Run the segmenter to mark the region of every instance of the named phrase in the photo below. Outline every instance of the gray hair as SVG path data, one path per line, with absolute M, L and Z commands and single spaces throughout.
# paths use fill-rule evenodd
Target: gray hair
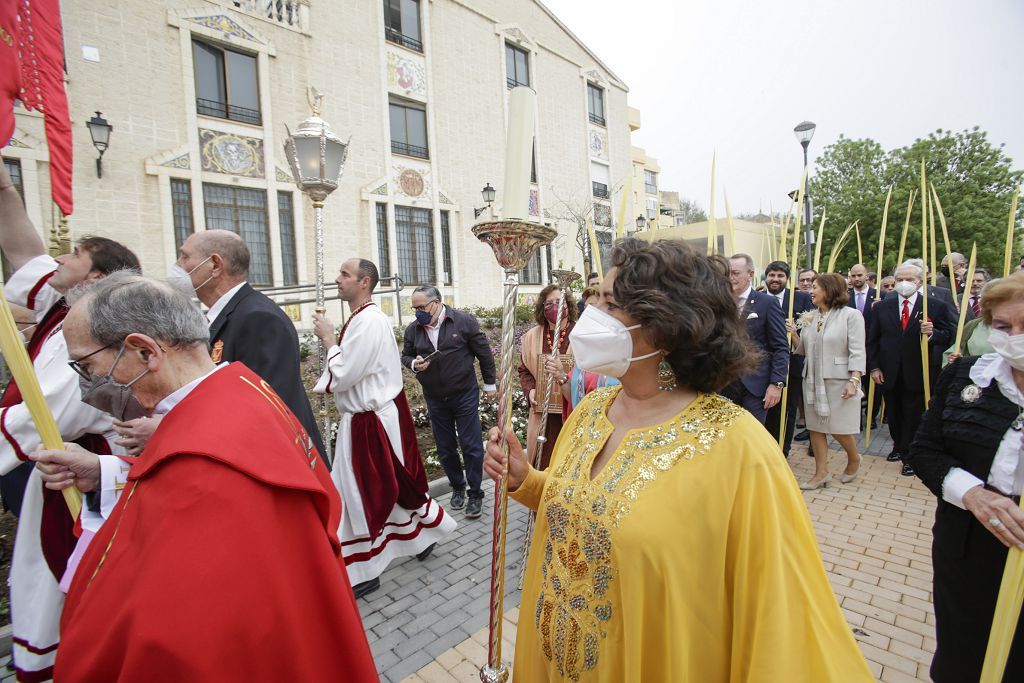
M 992 276 L 987 269 L 983 268 L 976 268 L 974 272 L 975 275 L 980 274 L 984 276 L 986 283 L 993 280 Z
M 250 262 L 250 251 L 243 238 L 232 231 L 221 229 L 213 229 L 195 233 L 195 248 L 205 257 L 209 257 L 213 254 L 219 254 L 224 262 L 226 273 L 232 277 L 248 277 Z
M 431 300 L 441 300 L 442 298 L 440 291 L 437 287 L 430 285 L 424 285 L 413 290 L 413 294 L 418 293 L 422 293 Z
M 916 270 L 918 279 L 923 280 L 924 278 L 924 267 L 922 259 L 908 259 L 894 269 L 894 275 L 902 269 L 912 268 Z
M 729 260 L 744 260 L 746 264 L 747 268 L 749 272 L 754 272 L 754 262 L 751 256 L 747 254 L 743 253 L 738 253 L 731 256 Z
M 147 278 L 131 271 L 124 270 L 114 272 L 87 288 L 78 288 L 68 298 L 72 305 L 85 301 L 91 336 L 101 345 L 120 344 L 130 333 L 144 334 L 171 347 L 192 347 L 208 343 L 209 337 L 208 325 L 202 313 L 190 299 L 165 283 Z

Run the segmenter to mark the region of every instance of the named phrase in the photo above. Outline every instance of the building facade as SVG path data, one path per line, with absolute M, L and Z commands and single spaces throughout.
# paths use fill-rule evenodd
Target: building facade
M 240 233 L 252 251 L 251 283 L 274 288 L 311 283 L 315 272 L 312 208 L 292 181 L 282 149 L 287 130 L 309 115 L 308 89 L 311 85 L 325 94 L 322 116 L 342 139 L 352 138 L 340 187 L 326 201 L 324 253 L 328 283 L 344 258 L 361 257 L 375 261 L 385 277 L 396 273 L 406 284 L 401 297 L 380 296 L 381 307 L 396 317 L 415 285 L 436 284 L 455 306 L 500 306 L 502 275 L 488 247 L 471 236 L 471 225 L 501 210 L 508 91 L 519 84 L 537 91 L 536 150 L 530 204 L 533 219 L 555 226 L 560 236 L 521 273 L 522 295 L 536 294 L 556 267 L 583 269 L 584 255 L 577 240 L 581 219 L 592 219 L 603 247 L 611 247 L 615 211 L 632 165 L 625 84 L 540 3 L 529 0 L 166 0 L 125 0 L 116 3 L 83 0 L 63 6 L 67 85 L 74 137 L 75 212 L 68 219 L 71 240 L 93 233 L 119 240 L 137 252 L 147 275 L 163 277 L 189 233 L 221 227 Z M 46 147 L 41 116 L 19 109 L 15 137 L 2 153 L 20 184 L 32 222 L 48 235 L 60 219 L 50 200 Z M 86 122 L 98 110 L 113 127 L 99 178 Z M 493 206 L 485 207 L 480 190 L 489 182 L 498 192 Z M 310 308 L 290 307 L 293 317 L 308 326 Z M 296 296 L 277 295 L 284 304 Z M 337 302 L 328 309 L 337 320 Z

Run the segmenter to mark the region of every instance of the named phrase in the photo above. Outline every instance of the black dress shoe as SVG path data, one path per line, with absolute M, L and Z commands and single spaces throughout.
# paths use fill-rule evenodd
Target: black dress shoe
M 878 425 L 877 420 L 872 420 L 870 424 L 870 425 L 873 430 L 878 428 Z
M 353 587 L 353 593 L 357 599 L 362 597 L 379 589 L 380 587 L 380 581 L 378 577 L 374 579 L 358 584 Z
M 809 431 L 804 430 L 794 435 L 794 441 L 802 442 L 809 441 L 810 437 L 809 435 Z
M 904 464 L 900 473 L 904 476 L 914 476 L 915 473 L 912 467 L 908 464 Z
M 434 549 L 436 544 L 432 544 L 415 556 L 418 559 L 416 560 L 423 561 L 430 556 Z
M 462 509 L 466 503 L 466 494 L 465 489 L 454 489 L 451 496 L 450 505 L 452 509 L 457 510 Z
M 887 455 L 886 460 L 889 462 L 894 462 L 902 460 L 902 455 L 898 451 L 894 450 Z
M 481 516 L 482 505 L 483 499 L 474 497 L 475 498 L 470 498 L 466 508 L 465 517 L 468 519 L 475 519 Z

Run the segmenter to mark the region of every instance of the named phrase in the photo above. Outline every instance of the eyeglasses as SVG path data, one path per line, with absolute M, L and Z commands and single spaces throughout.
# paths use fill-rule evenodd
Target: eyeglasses
M 412 311 L 425 311 L 427 307 L 436 302 L 439 302 L 439 300 L 434 300 L 420 306 L 412 306 Z
M 81 377 L 87 380 L 90 380 L 92 376 L 90 372 L 80 365 L 81 362 L 101 352 L 118 344 L 118 342 L 113 342 L 88 354 L 76 360 L 68 361 L 69 366 Z

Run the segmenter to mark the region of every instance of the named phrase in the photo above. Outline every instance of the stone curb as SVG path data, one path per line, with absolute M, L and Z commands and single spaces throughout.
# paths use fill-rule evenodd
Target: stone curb
M 436 499 L 451 492 L 452 489 L 447 477 L 440 477 L 440 478 L 430 481 L 428 485 L 428 492 L 431 498 Z

